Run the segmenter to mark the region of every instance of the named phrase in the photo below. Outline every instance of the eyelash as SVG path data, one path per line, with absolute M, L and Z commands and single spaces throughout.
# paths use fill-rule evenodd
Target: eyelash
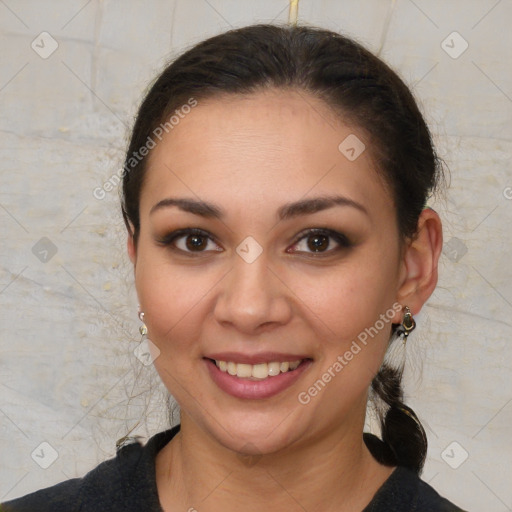
M 311 236 L 318 235 L 329 237 L 339 244 L 339 247 L 325 251 L 313 252 L 306 253 L 313 257 L 320 257 L 324 255 L 329 255 L 340 250 L 350 248 L 352 244 L 345 235 L 329 229 L 321 228 L 311 228 L 301 232 L 291 246 L 295 246 L 304 239 L 306 239 Z M 207 232 L 197 228 L 188 228 L 175 231 L 157 239 L 157 243 L 161 245 L 186 254 L 197 256 L 208 251 L 185 251 L 174 246 L 173 245 L 176 240 L 187 236 L 196 235 L 207 238 L 218 245 L 221 245 Z

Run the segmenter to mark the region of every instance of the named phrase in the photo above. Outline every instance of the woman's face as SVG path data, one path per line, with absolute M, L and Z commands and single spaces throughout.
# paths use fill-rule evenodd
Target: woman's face
M 152 150 L 140 199 L 140 234 L 136 251 L 129 240 L 129 252 L 135 264 L 136 286 L 150 341 L 161 351 L 153 363 L 167 388 L 181 406 L 181 412 L 219 443 L 235 450 L 270 453 L 293 444 L 297 446 L 329 432 L 358 428 L 362 432 L 368 388 L 382 361 L 393 323 L 401 322 L 399 299 L 404 273 L 393 201 L 369 157 L 373 148 L 360 146 L 364 138 L 359 129 L 341 124 L 321 101 L 306 94 L 272 90 L 243 97 L 230 96 L 198 103 Z M 288 364 L 300 360 L 300 365 L 291 372 Z

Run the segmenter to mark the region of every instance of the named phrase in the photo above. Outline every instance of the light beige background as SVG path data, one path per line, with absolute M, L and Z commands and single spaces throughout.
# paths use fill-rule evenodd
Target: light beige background
M 146 437 L 166 428 L 165 394 L 152 366 L 144 366 L 132 353 L 138 342 L 137 304 L 116 190 L 97 200 L 92 192 L 116 174 L 136 108 L 148 83 L 169 58 L 209 35 L 255 22 L 287 22 L 287 0 L 129 0 L 0 0 L 0 176 L 0 502 L 86 473 L 98 463 L 115 455 L 115 441 L 142 418 L 135 431 Z M 447 197 L 434 203 L 445 224 L 445 248 L 441 263 L 439 288 L 417 319 L 419 326 L 408 342 L 407 399 L 425 425 L 430 445 L 423 478 L 443 495 L 470 511 L 501 512 L 512 508 L 512 376 L 512 229 L 512 76 L 511 1 L 501 0 L 348 0 L 300 1 L 299 21 L 340 31 L 358 39 L 398 70 L 417 96 L 453 178 Z M 47 442 L 59 455 L 46 470 L 36 463 L 38 453 L 52 454 Z M 59 46 L 49 57 L 52 44 Z

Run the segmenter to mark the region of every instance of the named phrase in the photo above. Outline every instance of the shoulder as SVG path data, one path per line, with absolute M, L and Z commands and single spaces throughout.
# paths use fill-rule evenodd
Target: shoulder
M 466 512 L 441 496 L 436 490 L 420 478 L 416 472 L 404 466 L 397 466 L 393 472 L 378 490 L 371 501 L 363 512 L 387 512 L 391 510 L 395 512 Z M 369 450 L 378 462 L 385 464 L 386 456 L 385 452 L 389 448 L 375 435 L 365 431 L 363 438 Z
M 100 510 L 112 512 L 121 512 L 145 510 L 149 512 L 161 512 L 156 485 L 155 472 L 155 457 L 158 452 L 178 432 L 179 426 L 157 434 L 150 438 L 144 447 L 138 440 L 119 446 L 115 457 L 103 462 L 81 478 L 74 478 L 10 501 L 0 504 L 0 512 L 75 512 L 96 512 Z
M 363 512 L 381 512 L 392 510 L 397 512 L 466 512 L 454 504 L 441 496 L 436 490 L 424 481 L 414 471 L 402 466 L 398 466 L 391 475 L 377 492 L 369 505 L 365 508 Z

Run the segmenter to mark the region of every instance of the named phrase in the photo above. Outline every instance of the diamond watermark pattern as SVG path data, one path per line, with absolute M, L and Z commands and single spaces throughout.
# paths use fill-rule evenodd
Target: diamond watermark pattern
M 51 260 L 58 250 L 57 246 L 47 237 L 42 237 L 32 248 L 32 252 L 42 263 L 46 263 Z
M 251 467 L 258 463 L 262 456 L 259 452 L 255 445 L 249 442 L 244 445 L 241 452 L 251 451 L 249 452 L 257 452 L 252 454 L 238 453 L 238 457 L 244 465 Z
M 454 31 L 447 36 L 441 43 L 441 48 L 453 59 L 457 59 L 466 51 L 469 46 L 468 42 L 464 39 L 460 33 Z
M 462 240 L 456 237 L 452 237 L 448 242 L 444 244 L 443 251 L 442 251 L 448 258 L 454 262 L 458 262 L 468 251 L 467 247 Z
M 462 465 L 466 461 L 470 454 L 456 441 L 451 442 L 441 454 L 441 458 L 453 469 L 456 469 Z
M 248 236 L 237 246 L 236 251 L 242 259 L 248 263 L 252 263 L 260 256 L 263 251 L 263 249 L 259 243 L 251 236 Z
M 144 339 L 133 351 L 134 355 L 141 361 L 144 366 L 148 366 L 152 364 L 160 354 L 159 348 L 152 342 L 148 339 Z
M 59 45 L 57 41 L 47 32 L 43 31 L 32 41 L 31 46 L 34 51 L 43 59 L 49 58 L 57 49 Z
M 338 148 L 341 153 L 350 161 L 354 161 L 363 153 L 366 148 L 365 144 L 354 134 L 350 134 L 339 144 Z
M 32 459 L 43 469 L 46 469 L 52 465 L 56 461 L 58 457 L 58 453 L 49 443 L 45 441 L 40 444 L 35 448 L 31 454 Z

